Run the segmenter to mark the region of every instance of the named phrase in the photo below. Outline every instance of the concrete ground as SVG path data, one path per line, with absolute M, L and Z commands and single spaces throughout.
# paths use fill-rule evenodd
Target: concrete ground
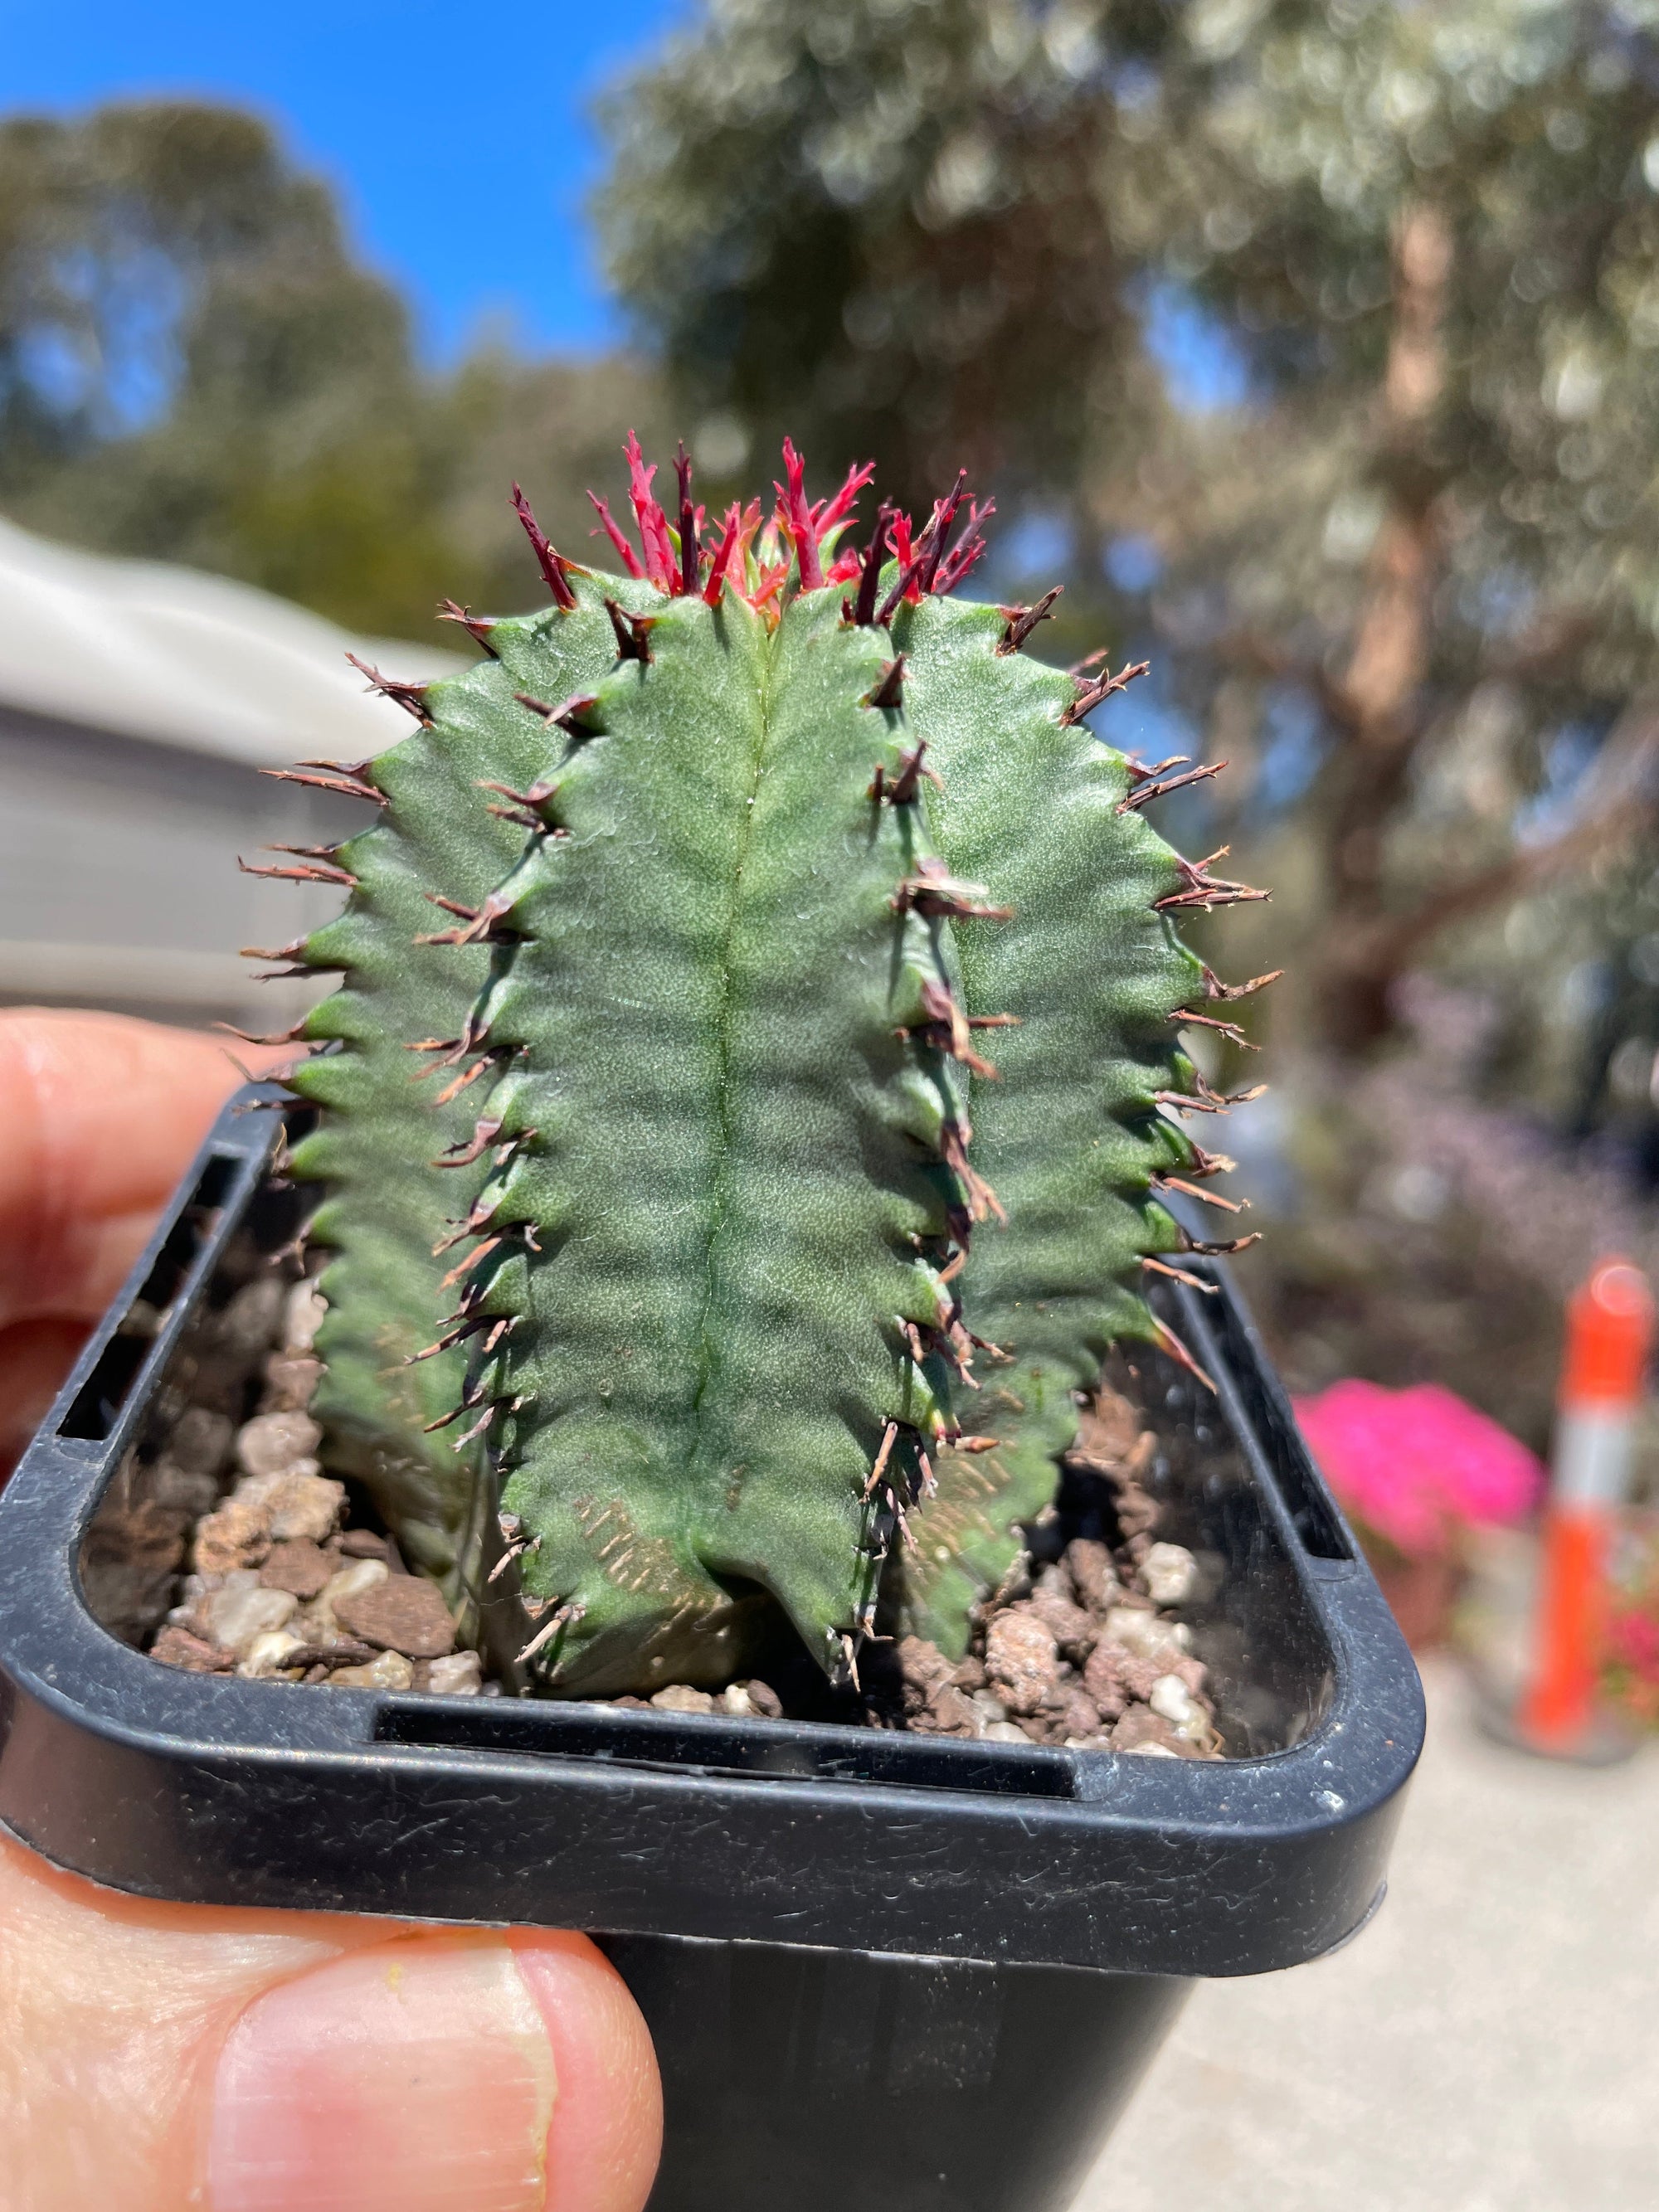
M 1448 1666 L 1427 1669 L 1431 1723 L 1427 1747 L 1407 1805 L 1382 1912 L 1356 1942 L 1327 1960 L 1280 1975 L 1200 1985 L 1077 2203 L 1076 2212 L 1636 2212 L 1659 2204 L 1659 1747 L 1619 1768 L 1585 1771 L 1533 1760 L 1490 1744 L 1475 1731 L 1464 1686 Z

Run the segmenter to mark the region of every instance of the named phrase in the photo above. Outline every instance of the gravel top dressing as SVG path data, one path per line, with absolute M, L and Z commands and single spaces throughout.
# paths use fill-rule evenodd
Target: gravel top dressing
M 335 1685 L 488 1697 L 505 1694 L 475 1650 L 457 1649 L 456 1627 L 437 1585 L 410 1570 L 357 1487 L 322 1472 L 323 1431 L 308 1409 L 322 1370 L 312 1344 L 325 1307 L 309 1281 L 282 1282 L 266 1273 L 244 1284 L 216 1318 L 211 1338 L 176 1376 L 160 1435 L 118 1478 L 93 1529 L 82 1568 L 95 1608 L 118 1633 L 124 1624 L 161 1663 L 312 1687 Z M 838 1701 L 835 1717 L 915 1733 L 1204 1759 L 1223 1755 L 1215 1710 L 1182 1609 L 1216 1566 L 1157 1534 L 1160 1505 L 1144 1484 L 1161 1450 L 1158 1432 L 1129 1396 L 1138 1378 L 1121 1356 L 1085 1416 L 1065 1480 L 1079 1498 L 1031 1528 L 1030 1553 L 981 1611 L 969 1656 L 957 1662 L 917 1637 L 867 1645 L 856 1693 Z M 651 1696 L 590 1702 L 750 1718 L 824 1717 L 817 1668 L 784 1661 L 769 1680 L 738 1681 L 715 1692 L 670 1682 Z M 123 1511 L 124 1488 L 143 1498 Z

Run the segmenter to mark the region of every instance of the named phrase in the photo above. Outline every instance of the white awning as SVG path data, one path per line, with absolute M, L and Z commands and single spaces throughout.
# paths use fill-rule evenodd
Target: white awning
M 469 659 L 408 641 L 356 639 L 322 617 L 251 586 L 170 565 L 92 555 L 47 541 L 0 519 L 0 706 L 259 767 L 287 763 L 296 752 L 350 759 L 374 754 L 410 731 L 407 713 L 370 690 L 344 656 L 349 647 L 390 676 L 421 681 L 455 671 Z

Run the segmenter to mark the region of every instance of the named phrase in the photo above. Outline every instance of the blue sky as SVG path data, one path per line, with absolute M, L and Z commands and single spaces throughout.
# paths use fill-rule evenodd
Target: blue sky
M 201 0 L 0 0 L 0 108 L 73 112 L 112 97 L 159 93 L 196 94 L 250 105 L 279 125 L 294 153 L 336 184 L 364 257 L 394 276 L 415 301 L 428 354 L 447 360 L 483 319 L 502 317 L 531 347 L 599 345 L 617 328 L 591 258 L 581 201 L 599 168 L 599 146 L 584 111 L 595 86 L 687 12 L 689 0 L 501 0 L 471 9 L 428 0 L 295 0 L 240 6 Z

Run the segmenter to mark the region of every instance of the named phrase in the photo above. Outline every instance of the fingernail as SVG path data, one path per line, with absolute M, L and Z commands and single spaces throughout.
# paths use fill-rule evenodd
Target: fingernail
M 546 2149 L 556 2088 L 552 2051 L 542 2014 L 501 1940 L 438 1937 L 386 1945 L 349 1955 L 267 1992 L 232 2028 L 217 2065 L 209 2147 L 209 2200 L 213 2212 L 543 2212 L 547 2190 Z

